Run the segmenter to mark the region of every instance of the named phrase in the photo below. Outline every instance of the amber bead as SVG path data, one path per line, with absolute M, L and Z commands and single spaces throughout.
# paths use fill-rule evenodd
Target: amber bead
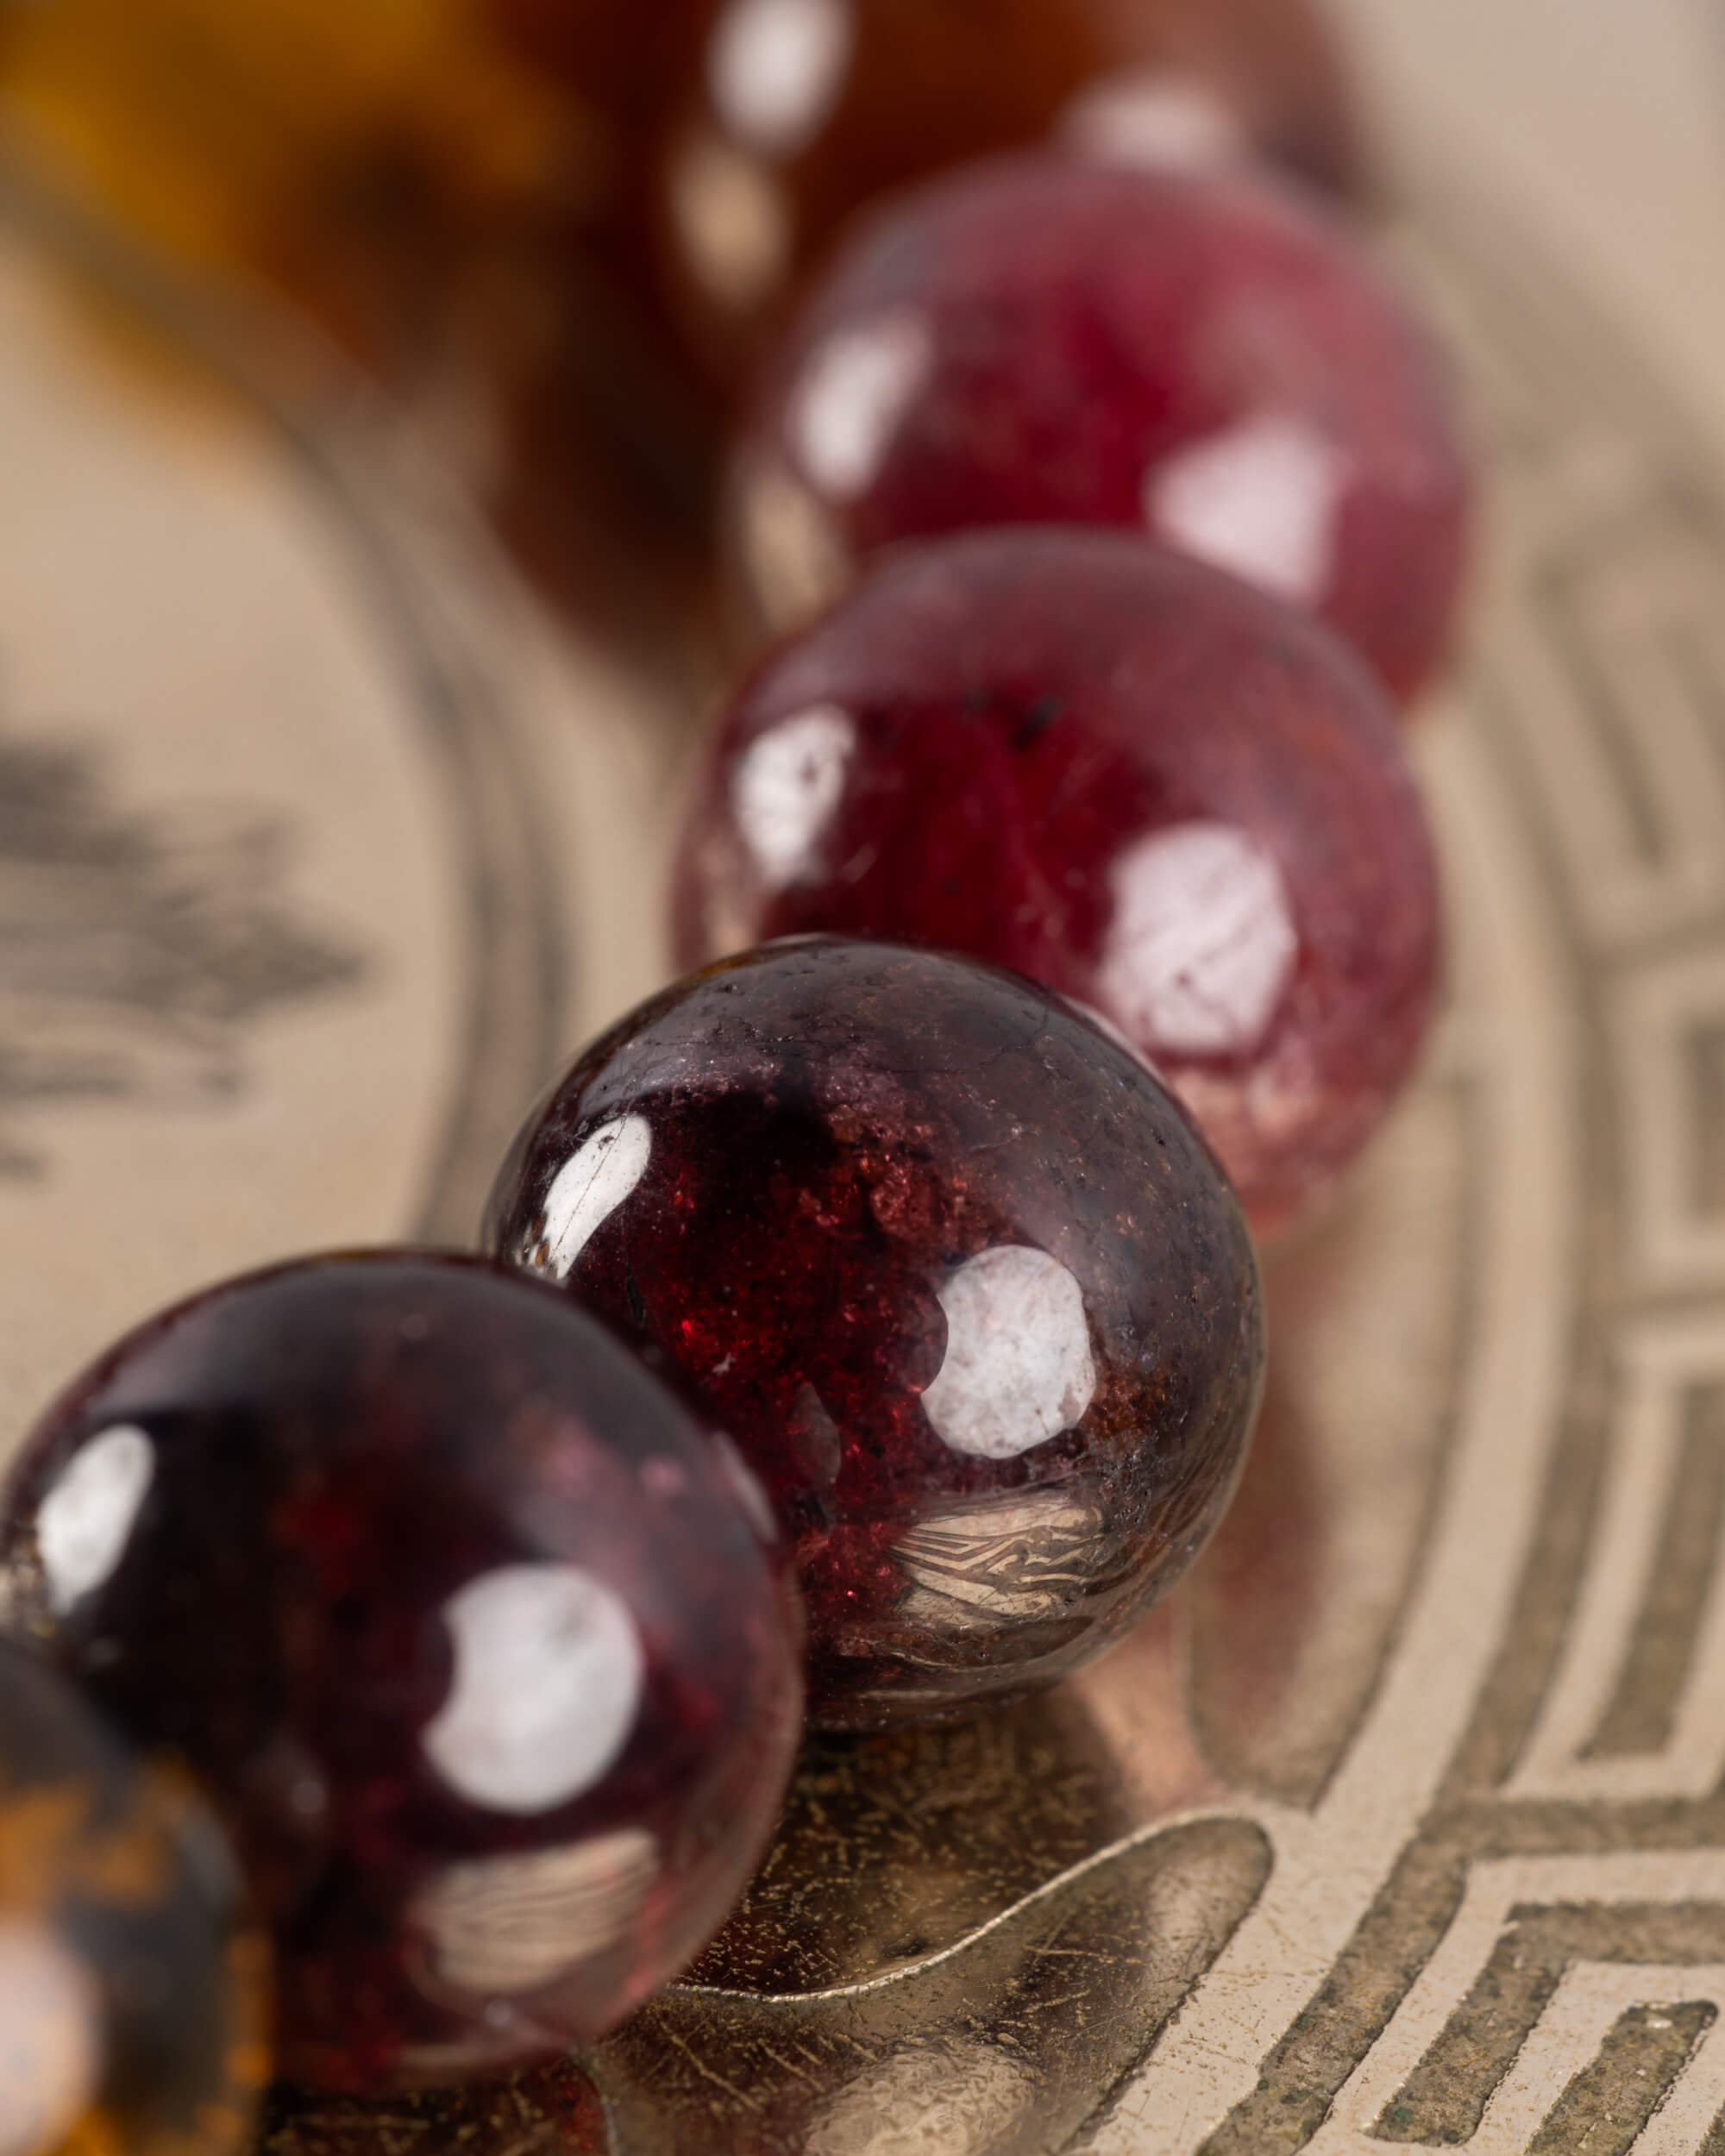
M 239 2156 L 247 2147 L 266 2072 L 268 2006 L 266 1950 L 242 1919 L 236 1877 L 216 1825 L 180 1777 L 142 1759 L 47 1663 L 18 1644 L 0 1641 L 0 2151 L 6 2156 Z
M 963 1710 L 1048 1683 L 1113 1639 L 1182 1574 L 1225 1507 L 1256 1407 L 1263 1345 L 1252 1246 L 1233 1196 L 1185 1112 L 1134 1052 L 1072 1006 L 1018 975 L 908 948 L 812 937 L 774 944 L 695 975 L 639 1008 L 581 1057 L 524 1131 L 494 1193 L 487 1238 L 497 1252 L 556 1280 L 675 1379 L 734 1438 L 780 1508 L 808 1610 L 811 1714 L 839 1727 Z
M 1433 843 L 1396 724 L 1367 673 L 1336 639 L 1230 577 L 1111 532 L 1022 530 L 971 534 L 900 551 L 815 626 L 767 659 L 732 696 L 699 763 L 677 862 L 674 910 L 677 950 L 691 966 L 768 937 L 817 931 L 919 939 L 1015 967 L 1096 1007 L 1153 1061 L 1206 1130 L 1261 1233 L 1277 1229 L 1319 1196 L 1363 1148 L 1415 1064 L 1433 1005 L 1440 935 Z
M 75 1385 L 36 1431 L 6 1491 L 3 1524 L 16 1596 L 34 1603 L 59 1655 L 131 1732 L 178 1748 L 223 1806 L 277 1943 L 283 2071 L 296 2079 L 363 2090 L 496 2071 L 605 2030 L 698 1950 L 730 1910 L 772 1827 L 799 1727 L 799 1658 L 763 1502 L 726 1450 L 593 1320 L 538 1284 L 472 1259 L 386 1252 L 303 1262 L 220 1287 L 138 1331 Z

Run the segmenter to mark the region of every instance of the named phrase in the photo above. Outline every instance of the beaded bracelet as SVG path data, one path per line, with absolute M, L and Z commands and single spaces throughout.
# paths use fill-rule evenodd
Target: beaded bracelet
M 1214 1145 L 1266 1232 L 1307 1209 L 1357 1153 L 1409 1069 L 1430 1010 L 1437 947 L 1430 842 L 1379 689 L 1327 632 L 1235 580 L 1232 569 L 1326 612 L 1404 694 L 1430 670 L 1454 600 L 1461 466 L 1422 351 L 1341 241 L 1259 181 L 1114 172 L 1044 157 L 941 182 L 854 245 L 790 336 L 739 455 L 735 530 L 765 611 L 785 611 L 775 530 L 791 509 L 800 599 L 884 542 L 957 524 L 1150 524 L 1216 568 L 1104 531 L 996 532 L 897 553 L 743 686 L 703 768 L 678 869 L 679 935 L 688 962 L 758 943 L 668 989 L 595 1044 L 529 1120 L 493 1194 L 485 1260 L 402 1250 L 313 1258 L 216 1288 L 135 1332 L 68 1390 L 29 1440 L 0 1501 L 8 1606 L 84 1694 L 12 1649 L 0 1661 L 0 1757 L 66 1759 L 43 1802 L 77 1789 L 6 1871 L 0 1978 L 29 2004 L 14 2074 L 25 2156 L 47 2156 L 100 2114 L 129 2156 L 238 2147 L 260 2068 L 260 1954 L 197 1804 L 88 1716 L 191 1770 L 239 1850 L 247 1905 L 273 1939 L 280 2070 L 358 2092 L 492 2074 L 599 2036 L 690 1959 L 730 1909 L 771 1833 L 801 1720 L 852 1728 L 1011 1702 L 1116 1639 L 1190 1564 L 1233 1489 L 1262 1382 L 1262 1306 L 1251 1243 Z M 127 1908 L 147 1928 L 144 1952 L 198 2008 L 145 2064 L 110 1927 Z M 1141 293 L 1163 345 L 1090 333 Z M 1062 303 L 1013 314 L 1007 296 L 1078 262 Z

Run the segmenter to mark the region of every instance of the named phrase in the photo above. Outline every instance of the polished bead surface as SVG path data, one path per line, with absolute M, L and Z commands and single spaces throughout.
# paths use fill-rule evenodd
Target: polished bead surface
M 609 131 L 620 250 L 650 266 L 657 297 L 710 371 L 724 381 L 744 379 L 762 335 L 850 216 L 881 193 L 976 156 L 1064 137 L 1122 157 L 1212 161 L 1260 149 L 1320 184 L 1346 191 L 1360 186 L 1363 162 L 1351 91 L 1335 41 L 1308 0 L 662 0 L 650 11 L 620 9 L 612 0 L 488 0 L 518 47 L 576 87 Z
M 856 559 L 904 538 L 982 525 L 1060 523 L 1132 529 L 1233 573 L 1339 630 L 1402 698 L 1430 677 L 1446 645 L 1462 568 L 1467 485 L 1457 423 L 1437 354 L 1367 257 L 1316 205 L 1260 174 L 1182 175 L 1032 154 L 977 166 L 905 196 L 862 226 L 814 288 L 772 367 L 737 461 L 731 517 L 738 570 L 765 620 L 785 628 L 842 586 Z
M 498 1253 L 555 1279 L 669 1372 L 731 1436 L 769 1489 L 793 1545 L 809 1619 L 811 1715 L 837 1727 L 961 1711 L 1048 1683 L 1113 1639 L 1179 1576 L 1221 1513 L 1246 1444 L 1259 1386 L 1263 1337 L 1255 1257 L 1235 1200 L 1184 1112 L 1138 1057 L 1082 1013 L 1020 977 L 914 949 L 814 937 L 768 946 L 681 982 L 624 1019 L 580 1060 L 524 1130 L 494 1192 L 487 1237 Z
M 19 1644 L 0 1641 L 0 2156 L 239 2156 L 247 2147 L 267 2069 L 267 1955 L 239 1916 L 237 1879 L 216 1824 L 179 1777 L 145 1763 L 52 1667 Z
M 5 1494 L 3 1528 L 16 1596 L 35 1606 L 57 1653 L 127 1727 L 179 1749 L 222 1804 L 277 1942 L 284 2072 L 300 2080 L 359 2088 L 457 2078 L 542 2056 L 605 2030 L 697 1951 L 729 1911 L 773 1825 L 800 1724 L 799 1657 L 764 1501 L 728 1451 L 592 1319 L 542 1286 L 473 1259 L 386 1252 L 303 1262 L 228 1284 L 143 1326 L 69 1391 L 34 1435 Z
M 1396 725 L 1367 673 L 1333 636 L 1229 577 L 1113 533 L 1024 530 L 969 534 L 900 551 L 814 626 L 768 657 L 738 689 L 704 751 L 678 856 L 673 912 L 680 960 L 691 966 L 764 938 L 809 931 L 918 939 L 1014 967 L 1098 1009 L 1154 1062 L 1205 1128 L 1260 1232 L 1279 1227 L 1320 1194 L 1362 1148 L 1414 1064 L 1432 1009 L 1440 938 L 1433 844 Z

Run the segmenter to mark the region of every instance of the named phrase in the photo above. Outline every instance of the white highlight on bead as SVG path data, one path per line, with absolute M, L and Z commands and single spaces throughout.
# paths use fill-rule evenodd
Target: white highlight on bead
M 1153 834 L 1120 853 L 1109 868 L 1115 909 L 1097 970 L 1097 991 L 1127 1031 L 1156 1053 L 1243 1053 L 1258 1044 L 1287 988 L 1297 960 L 1298 937 L 1280 867 L 1246 832 L 1223 823 L 1195 820 Z
M 956 1452 L 996 1461 L 1016 1457 L 1077 1424 L 1095 1394 L 1096 1376 L 1081 1289 L 1070 1271 L 1046 1252 L 1027 1247 L 1000 1245 L 967 1261 L 936 1292 L 948 1323 L 947 1347 L 940 1371 L 921 1396 L 924 1410 L 940 1438 Z
M 855 28 L 850 0 L 734 0 L 716 25 L 707 48 L 707 86 L 715 110 L 726 126 L 748 146 L 770 158 L 793 157 L 817 135 L 838 97 L 853 49 Z
M 1338 513 L 1353 468 L 1351 459 L 1311 425 L 1296 418 L 1272 415 L 1253 419 L 1177 453 L 1147 473 L 1143 489 L 1145 520 L 1157 535 L 1185 553 L 1233 573 L 1279 598 L 1300 606 L 1315 605 L 1328 591 L 1334 571 Z
M 489 1810 L 525 1817 L 555 1809 L 599 1783 L 620 1755 L 636 1721 L 644 1677 L 644 1653 L 633 1619 L 622 1601 L 594 1576 L 576 1565 L 543 1563 L 509 1565 L 485 1574 L 450 1596 L 442 1611 L 456 1651 L 455 1674 L 448 1700 L 422 1733 L 422 1748 L 441 1777 L 457 1794 Z
M 1212 91 L 1195 78 L 1160 68 L 1126 70 L 1104 78 L 1081 93 L 1063 116 L 1061 132 L 1078 154 L 1101 162 L 1193 172 L 1212 171 L 1239 160 L 1249 150 L 1248 140 L 1237 118 Z
M 862 494 L 873 484 L 905 412 L 925 383 L 934 362 L 934 340 L 927 320 L 914 310 L 900 309 L 833 333 L 815 350 L 790 400 L 787 419 L 789 442 L 804 474 L 830 499 L 844 503 Z
M 732 805 L 738 826 L 760 877 L 769 893 L 787 889 L 810 866 L 816 844 L 840 803 L 857 737 L 853 718 L 837 705 L 821 704 L 775 726 L 751 743 L 738 760 L 731 780 Z
M 411 1917 L 430 1937 L 435 1975 L 442 1983 L 469 1994 L 507 1997 L 536 1990 L 625 1938 L 660 1871 L 660 1852 L 653 1834 L 640 1827 L 625 1827 L 570 1846 L 463 1862 L 446 1868 L 414 1901 Z
M 633 1114 L 605 1125 L 591 1134 L 558 1172 L 545 1198 L 538 1266 L 560 1281 L 567 1279 L 594 1232 L 631 1194 L 645 1173 L 652 1150 L 651 1127 L 645 1118 Z
M 0 1922 L 0 2005 L 3 2005 L 3 2025 L 0 2025 L 0 2156 L 37 2156 L 59 2148 L 83 2118 L 97 2095 L 103 2064 L 101 2041 L 105 2011 L 94 1984 L 71 1952 L 45 1928 L 30 1921 Z
M 79 1598 L 106 1583 L 118 1565 L 155 1473 L 155 1451 L 148 1434 L 132 1424 L 109 1428 L 84 1446 L 69 1463 L 41 1504 L 37 1518 L 38 1546 L 53 1613 L 64 1615 Z

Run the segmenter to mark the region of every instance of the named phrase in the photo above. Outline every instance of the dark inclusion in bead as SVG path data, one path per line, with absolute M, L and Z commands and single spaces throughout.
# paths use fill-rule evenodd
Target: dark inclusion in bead
M 495 1250 L 558 1281 L 675 1376 L 767 1482 L 794 1545 L 811 1630 L 811 1714 L 830 1726 L 862 1727 L 1014 1696 L 1060 1677 L 1118 1635 L 1180 1576 L 1222 1512 L 1246 1442 L 1261 1382 L 1262 1325 L 1255 1257 L 1236 1202 L 1193 1125 L 1140 1059 L 1085 1015 L 1021 978 L 923 950 L 812 937 L 767 947 L 692 977 L 642 1007 L 586 1052 L 527 1127 L 493 1194 L 488 1235 Z
M 20 1646 L 0 1642 L 0 2152 L 16 2156 L 234 2156 L 247 2147 L 266 2074 L 267 1956 L 238 1914 L 237 1881 L 216 1824 L 176 1777 L 145 1763 L 50 1666 Z
M 797 1643 L 762 1496 L 737 1459 L 595 1322 L 543 1287 L 475 1260 L 386 1252 L 303 1262 L 225 1285 L 154 1320 L 108 1355 L 47 1416 L 11 1477 L 2 1520 L 16 1598 L 32 1601 L 59 1654 L 128 1729 L 180 1751 L 222 1802 L 278 1947 L 283 2071 L 303 2081 L 362 2089 L 455 2078 L 538 2058 L 605 2031 L 695 1953 L 731 1909 L 773 1827 L 800 1725 Z

